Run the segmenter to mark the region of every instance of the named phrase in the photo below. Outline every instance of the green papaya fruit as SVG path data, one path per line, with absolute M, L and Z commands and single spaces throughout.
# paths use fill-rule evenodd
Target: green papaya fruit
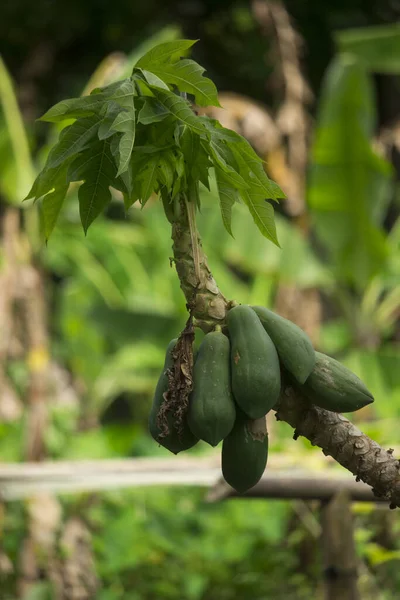
M 268 453 L 268 436 L 265 424 L 265 417 L 254 421 L 246 419 L 244 415 L 242 414 L 237 416 L 234 427 L 229 435 L 224 439 L 222 447 L 222 470 L 223 476 L 227 483 L 239 493 L 244 493 L 255 485 L 259 481 L 263 474 L 267 463 Z
M 169 414 L 167 419 L 169 432 L 166 436 L 160 437 L 161 431 L 158 426 L 157 419 L 159 411 L 164 401 L 164 394 L 168 389 L 168 381 L 167 370 L 172 367 L 174 362 L 172 353 L 178 339 L 174 339 L 169 344 L 167 348 L 164 367 L 157 384 L 151 410 L 149 417 L 149 430 L 154 440 L 158 443 L 166 448 L 173 453 L 177 454 L 181 451 L 187 450 L 196 444 L 198 440 L 189 429 L 187 422 L 184 423 L 182 432 L 179 434 L 175 427 L 173 415 Z
M 193 390 L 189 400 L 188 423 L 192 432 L 196 437 L 205 441 L 212 446 L 215 446 L 231 432 L 235 421 L 236 409 L 231 389 L 230 374 L 230 346 L 229 339 L 221 332 L 216 331 L 206 334 L 199 348 L 194 367 L 193 378 Z
M 259 317 L 264 328 L 272 340 L 274 344 L 280 359 L 285 368 L 291 373 L 300 384 L 304 383 L 312 371 L 315 364 L 315 353 L 311 341 L 306 333 L 299 327 L 291 321 L 280 316 L 264 307 L 256 306 L 252 306 L 253 309 Z
M 316 358 L 316 363 L 312 372 L 305 383 L 300 389 L 305 392 L 308 399 L 315 405 L 329 410 L 335 412 L 352 412 L 358 410 L 374 401 L 373 397 L 362 381 L 358 377 L 342 364 L 334 359 L 322 353 L 315 352 Z
M 281 385 L 280 368 L 277 352 L 271 339 L 265 330 L 259 318 L 250 306 L 240 305 L 228 310 L 227 321 L 231 344 L 231 371 L 233 395 L 237 403 L 250 419 L 257 419 L 265 415 L 276 403 L 278 399 Z

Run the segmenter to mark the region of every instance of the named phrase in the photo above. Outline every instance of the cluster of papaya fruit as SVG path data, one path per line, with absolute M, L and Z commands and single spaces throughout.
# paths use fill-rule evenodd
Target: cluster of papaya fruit
M 373 402 L 373 397 L 359 378 L 335 359 L 315 351 L 307 334 L 292 322 L 263 307 L 239 305 L 230 309 L 227 315 L 227 335 L 219 327 L 204 336 L 195 359 L 193 373 L 193 389 L 190 396 L 187 413 L 179 431 L 175 426 L 173 414 L 168 416 L 168 433 L 161 433 L 158 417 L 161 407 L 165 401 L 169 383 L 168 373 L 173 365 L 173 350 L 177 340 L 172 340 L 168 347 L 163 371 L 158 382 L 149 419 L 150 432 L 155 440 L 176 454 L 193 446 L 201 439 L 214 447 L 223 440 L 222 451 L 222 470 L 225 480 L 241 494 L 254 486 L 261 477 L 266 466 L 268 454 L 268 436 L 265 424 L 265 416 L 278 402 L 281 389 L 281 374 L 301 389 L 303 397 L 312 404 L 336 412 L 353 412 Z

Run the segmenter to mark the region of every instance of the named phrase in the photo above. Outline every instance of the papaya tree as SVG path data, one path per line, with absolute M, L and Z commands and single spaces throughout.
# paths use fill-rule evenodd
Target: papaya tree
M 159 379 L 149 420 L 150 431 L 156 441 L 175 453 L 189 448 L 202 439 L 214 446 L 222 440 L 222 468 L 225 479 L 240 492 L 252 487 L 262 475 L 267 462 L 268 444 L 265 415 L 274 409 L 277 420 L 287 421 L 294 429 L 294 437 L 303 436 L 373 488 L 376 495 L 386 498 L 393 508 L 400 505 L 399 461 L 360 431 L 340 413 L 359 409 L 373 401 L 372 395 L 357 377 L 334 359 L 314 351 L 308 336 L 294 324 L 263 307 L 246 306 L 224 296 L 210 270 L 196 224 L 196 215 L 200 207 L 199 185 L 209 187 L 210 169 L 214 170 L 219 196 L 221 218 L 228 233 L 232 235 L 231 216 L 237 202 L 242 202 L 248 209 L 260 233 L 278 247 L 273 204 L 284 198 L 284 193 L 266 174 L 262 161 L 244 138 L 214 120 L 196 113 L 196 106 L 219 106 L 217 90 L 200 65 L 185 57 L 194 43 L 190 40 L 178 40 L 157 45 L 138 60 L 130 77 L 93 90 L 90 95 L 61 101 L 45 113 L 41 120 L 56 123 L 67 121 L 26 199 L 39 200 L 44 237 L 48 240 L 56 223 L 70 184 L 79 184 L 78 197 L 81 222 L 85 233 L 111 201 L 112 189 L 123 198 L 126 211 L 137 201 L 143 209 L 152 195 L 158 195 L 171 228 L 174 265 L 187 303 L 188 318 L 184 329 L 168 347 L 164 369 Z M 195 357 L 193 348 L 196 327 L 206 334 Z

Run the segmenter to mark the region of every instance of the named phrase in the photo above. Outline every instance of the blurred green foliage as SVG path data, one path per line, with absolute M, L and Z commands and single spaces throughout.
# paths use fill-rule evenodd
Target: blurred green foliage
M 214 181 L 210 192 L 203 190 L 199 228 L 214 276 L 227 298 L 272 307 L 278 287 L 283 284 L 320 289 L 326 311 L 318 348 L 337 357 L 358 374 L 377 398 L 367 422 L 358 425 L 381 444 L 400 445 L 396 420 L 400 412 L 400 342 L 398 324 L 400 305 L 400 220 L 385 228 L 383 224 L 393 197 L 393 174 L 390 165 L 375 153 L 373 146 L 375 102 L 371 70 L 386 70 L 371 49 L 367 58 L 362 43 L 348 36 L 339 40 L 346 54 L 337 54 L 324 79 L 311 156 L 308 197 L 314 235 L 306 239 L 286 217 L 276 216 L 281 251 L 258 235 L 251 218 L 241 205 L 233 216 L 233 239 L 223 230 Z M 185 325 L 186 306 L 174 270 L 169 267 L 170 230 L 159 203 L 150 201 L 143 212 L 134 206 L 125 216 L 122 202 L 118 197 L 85 238 L 81 232 L 75 193 L 71 193 L 50 243 L 37 254 L 48 275 L 52 356 L 66 367 L 79 388 L 81 403 L 53 404 L 46 434 L 48 456 L 59 459 L 96 459 L 123 456 L 167 456 L 167 451 L 157 447 L 147 434 L 147 415 L 167 342 Z M 103 585 L 99 600 L 170 598 L 180 600 L 318 598 L 321 576 L 317 545 L 289 503 L 239 500 L 216 506 L 205 505 L 203 489 L 154 489 L 96 495 L 87 502 L 85 497 L 63 500 L 65 515 L 81 515 L 92 531 L 97 570 Z M 399 586 L 399 542 L 385 543 L 370 514 L 357 509 L 357 548 L 367 570 L 366 589 L 372 580 L 384 600 L 397 598 Z M 0 120 L 0 189 L 4 201 L 16 202 L 20 196 L 17 157 L 24 142 L 8 123 L 5 98 L 10 111 L 15 110 L 4 71 L 0 72 L 3 110 Z M 15 566 L 27 527 L 25 506 L 17 502 L 8 505 L 1 535 L 2 548 Z M 21 461 L 25 415 L 18 421 L 0 424 L 0 460 Z M 292 442 L 289 428 L 281 427 L 272 441 L 271 451 L 314 451 L 305 442 Z M 22 398 L 29 382 L 26 363 L 13 361 L 8 374 Z M 48 144 L 24 164 L 41 166 L 57 128 L 48 131 Z M 39 582 L 25 600 L 52 598 L 47 582 Z M 6 598 L 14 598 L 17 571 L 1 584 Z M 237 24 L 251 32 L 247 12 L 237 4 Z M 222 20 L 213 22 L 215 37 L 227 26 Z M 172 28 L 158 34 L 164 39 L 177 34 Z M 201 454 L 209 451 L 203 444 L 190 451 Z M 303 554 L 307 541 L 313 551 L 305 560 Z M 397 63 L 389 54 L 391 73 Z M 24 215 L 34 214 L 35 209 L 25 208 Z M 35 145 L 31 128 L 27 137 Z M 399 523 L 389 526 L 397 533 Z

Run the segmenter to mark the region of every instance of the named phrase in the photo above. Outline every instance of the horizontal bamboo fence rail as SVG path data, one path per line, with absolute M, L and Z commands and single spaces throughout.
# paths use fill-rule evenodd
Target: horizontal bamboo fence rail
M 239 496 L 221 479 L 220 456 L 212 456 L 205 458 L 192 457 L 164 459 L 152 458 L 142 458 L 63 462 L 19 463 L 0 463 L 0 499 L 6 501 L 26 498 L 39 493 L 71 494 L 75 493 L 139 487 L 180 485 L 185 486 L 203 486 L 209 488 L 207 500 L 212 502 Z M 346 490 L 354 501 L 380 502 L 373 495 L 370 487 L 360 482 L 356 482 L 352 476 L 330 468 L 327 462 L 327 469 L 314 471 L 286 463 L 278 458 L 270 465 L 259 483 L 243 497 L 252 498 L 326 500 L 332 497 L 340 489 Z

